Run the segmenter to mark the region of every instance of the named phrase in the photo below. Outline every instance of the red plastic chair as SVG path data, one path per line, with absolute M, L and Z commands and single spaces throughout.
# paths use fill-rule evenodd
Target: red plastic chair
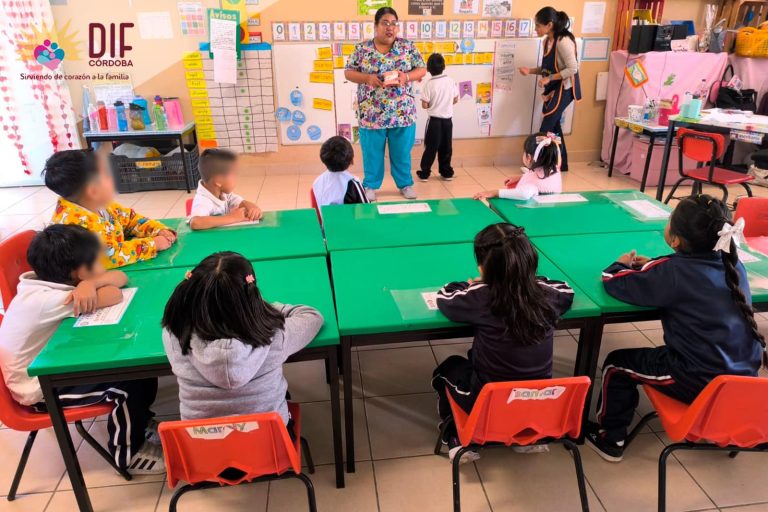
M 13 399 L 6 385 L 1 370 L 0 372 L 0 422 L 12 430 L 29 433 L 7 497 L 8 501 L 14 501 L 30 453 L 39 430 L 53 427 L 48 413 L 40 413 L 19 404 Z M 82 421 L 111 413 L 114 408 L 110 403 L 63 409 L 66 422 L 74 422 L 77 430 L 84 440 L 90 445 L 117 471 L 127 480 L 131 480 L 131 475 L 117 467 L 113 458 L 86 430 L 82 425 Z M 0 314 L 0 325 L 4 317 Z
M 311 480 L 301 472 L 301 450 L 303 448 L 310 474 L 315 472 L 307 441 L 300 437 L 301 418 L 298 404 L 289 402 L 288 407 L 293 421 L 296 441 L 292 440 L 279 414 L 275 412 L 210 419 L 162 422 L 159 427 L 159 434 L 162 441 L 167 470 L 168 486 L 173 489 L 181 479 L 188 483 L 178 488 L 171 500 L 168 511 L 175 512 L 180 497 L 189 491 L 288 478 L 298 478 L 306 485 L 310 512 L 316 512 L 314 488 Z
M 186 215 L 188 217 L 190 216 L 193 202 L 193 198 L 188 198 L 185 203 Z
M 723 202 L 727 202 L 728 194 L 727 185 L 738 184 L 745 188 L 748 196 L 752 198 L 752 191 L 748 184 L 755 177 L 716 166 L 716 161 L 721 158 L 726 148 L 725 137 L 721 134 L 698 131 L 686 128 L 682 128 L 677 131 L 679 172 L 681 177 L 673 186 L 664 203 L 669 202 L 677 188 L 686 181 L 693 181 L 694 193 L 701 193 L 702 185 L 707 184 L 719 187 L 723 192 Z M 684 169 L 683 160 L 684 156 L 698 163 L 695 169 Z
M 658 511 L 664 512 L 666 505 L 666 460 L 675 450 L 721 450 L 730 452 L 731 459 L 740 451 L 768 451 L 768 400 L 768 378 L 721 375 L 712 380 L 690 405 L 676 400 L 647 385 L 642 386 L 656 410 L 644 417 L 632 432 L 627 441 L 627 445 L 651 419 L 658 417 L 668 436 L 675 443 L 666 446 L 659 456 Z
M 763 253 L 768 255 L 768 198 L 749 197 L 740 199 L 734 215 L 735 219 L 744 218 L 745 222 L 744 236 L 747 243 L 750 247 Z
M 461 511 L 459 467 L 461 457 L 465 452 L 489 446 L 522 446 L 547 443 L 561 443 L 573 454 L 581 503 L 583 511 L 589 511 L 584 475 L 579 450 L 574 442 L 580 435 L 585 401 L 590 385 L 590 379 L 585 376 L 554 379 L 489 383 L 483 386 L 470 414 L 464 411 L 448 396 L 458 434 L 462 447 L 452 461 L 454 512 Z M 449 422 L 445 422 L 435 448 L 435 454 L 440 455 L 443 433 Z
M 16 294 L 20 275 L 31 270 L 26 256 L 28 247 L 36 234 L 32 229 L 15 234 L 8 238 L 0 242 L 0 293 L 2 297 L 4 308 L 7 309 L 12 299 Z
M 310 189 L 310 199 L 312 208 L 314 208 L 316 212 L 319 221 L 322 227 L 323 222 L 320 208 L 318 205 L 315 194 L 313 189 Z

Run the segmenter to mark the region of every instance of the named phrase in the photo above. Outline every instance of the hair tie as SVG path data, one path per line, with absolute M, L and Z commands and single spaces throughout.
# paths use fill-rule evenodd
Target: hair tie
M 536 137 L 537 147 L 534 153 L 533 158 L 534 162 L 537 162 L 540 154 L 543 148 L 549 146 L 554 142 L 556 146 L 558 157 L 558 166 L 560 161 L 560 152 L 559 148 L 560 140 L 554 133 L 549 132 L 545 135 Z
M 249 274 L 245 276 L 245 282 L 248 284 L 252 284 L 255 282 L 255 278 L 253 274 Z
M 192 271 L 188 270 L 185 274 L 185 280 L 189 280 L 192 276 Z
M 731 240 L 738 246 L 739 246 L 744 242 L 743 235 L 745 224 L 744 218 L 739 218 L 733 225 L 727 222 L 724 223 L 720 231 L 718 231 L 719 238 L 714 248 L 715 251 L 720 250 L 730 254 Z

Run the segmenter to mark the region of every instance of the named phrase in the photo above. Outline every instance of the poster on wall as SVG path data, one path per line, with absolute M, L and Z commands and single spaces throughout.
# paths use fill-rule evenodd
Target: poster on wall
M 494 67 L 494 89 L 508 91 L 512 91 L 513 80 L 515 73 L 515 58 L 516 42 L 512 41 L 499 41 L 496 45 L 496 51 Z
M 444 0 L 408 0 L 408 15 L 421 15 L 425 16 L 436 15 L 443 15 L 444 7 Z
M 454 0 L 454 14 L 473 14 L 477 15 L 479 12 L 479 5 L 481 0 Z
M 376 11 L 380 8 L 385 7 L 392 7 L 392 0 L 357 0 L 357 15 L 374 15 Z
M 511 17 L 512 13 L 512 0 L 483 0 L 483 9 L 482 16 L 487 17 L 498 18 Z
M 581 32 L 584 34 L 599 34 L 603 32 L 606 4 L 605 2 L 584 2 Z
M 183 36 L 194 37 L 204 37 L 206 34 L 205 25 L 205 15 L 203 6 L 201 2 L 178 2 L 178 8 L 181 31 Z

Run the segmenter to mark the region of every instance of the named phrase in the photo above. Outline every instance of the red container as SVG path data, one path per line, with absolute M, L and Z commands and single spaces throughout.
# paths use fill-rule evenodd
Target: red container
M 659 111 L 659 117 L 658 121 L 659 125 L 664 126 L 669 126 L 669 117 L 672 116 L 677 115 L 680 111 L 678 104 L 679 104 L 679 99 L 678 95 L 674 95 L 672 99 L 672 108 L 661 108 Z

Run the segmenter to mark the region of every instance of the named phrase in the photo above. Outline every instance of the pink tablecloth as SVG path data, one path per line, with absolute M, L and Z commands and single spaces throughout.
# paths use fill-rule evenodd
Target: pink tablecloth
M 682 98 L 686 91 L 697 91 L 703 78 L 710 85 L 721 77 L 727 61 L 727 53 L 655 52 L 629 56 L 624 50 L 611 52 L 609 67 L 609 76 L 601 155 L 602 161 L 609 162 L 615 117 L 626 117 L 630 104 L 643 104 L 647 93 L 648 98 L 670 98 L 676 93 Z M 615 160 L 614 172 L 629 173 L 631 162 L 632 145 L 635 138 L 634 134 L 626 130 L 620 130 Z M 650 79 L 642 88 L 635 89 L 624 79 L 624 70 L 627 64 L 632 62 L 636 59 L 641 59 Z M 664 86 L 665 82 L 673 73 L 675 76 L 672 85 Z

